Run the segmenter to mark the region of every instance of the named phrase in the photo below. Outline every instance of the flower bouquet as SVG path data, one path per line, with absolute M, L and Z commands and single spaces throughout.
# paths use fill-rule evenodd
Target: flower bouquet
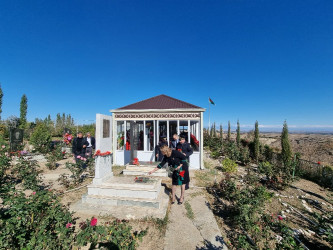
M 135 165 L 139 166 L 140 164 L 138 158 L 134 158 L 133 161 L 133 165 Z
M 66 145 L 68 145 L 72 142 L 73 136 L 71 134 L 67 133 L 65 133 L 64 137 L 63 135 L 63 140 Z
M 137 177 L 134 179 L 135 183 L 149 183 L 154 181 L 150 178 L 146 177 Z

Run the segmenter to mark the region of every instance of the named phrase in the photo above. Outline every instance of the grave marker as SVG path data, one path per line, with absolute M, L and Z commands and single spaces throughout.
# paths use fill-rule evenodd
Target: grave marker
M 109 151 L 112 152 L 112 116 L 109 116 L 100 114 L 96 114 L 96 152 L 98 149 L 102 153 Z M 93 184 L 101 184 L 106 179 L 113 176 L 112 169 L 112 154 L 108 155 L 102 156 L 96 156 L 95 161 L 95 176 L 93 180 Z

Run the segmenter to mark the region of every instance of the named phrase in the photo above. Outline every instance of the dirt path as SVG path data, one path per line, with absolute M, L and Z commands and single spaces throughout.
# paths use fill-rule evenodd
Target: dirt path
M 164 250 L 191 249 L 227 249 L 220 231 L 213 214 L 206 199 L 203 189 L 195 187 L 195 181 L 193 177 L 191 180 L 192 187 L 185 192 L 185 202 L 181 205 L 176 204 L 171 205 L 171 209 L 169 215 L 169 224 L 168 222 L 164 243 Z M 179 188 L 176 193 L 177 197 L 181 196 Z

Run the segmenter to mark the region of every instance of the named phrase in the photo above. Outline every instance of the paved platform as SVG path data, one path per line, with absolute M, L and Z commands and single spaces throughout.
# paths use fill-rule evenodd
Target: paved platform
M 127 164 L 126 169 L 123 170 L 123 174 L 125 175 L 138 176 L 142 176 L 149 175 L 147 174 L 157 166 L 153 164 L 151 165 L 139 165 L 141 166 L 133 165 L 128 165 Z M 163 177 L 167 177 L 168 175 L 167 170 L 164 168 L 162 168 L 153 173 L 151 176 Z

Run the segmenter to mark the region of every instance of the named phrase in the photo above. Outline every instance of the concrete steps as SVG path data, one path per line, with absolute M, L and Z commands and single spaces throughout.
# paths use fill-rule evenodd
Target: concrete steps
M 139 183 L 135 182 L 135 178 L 131 177 L 111 177 L 108 181 L 101 184 L 91 184 L 87 186 L 88 190 L 88 196 L 99 196 L 107 198 L 120 197 L 126 198 L 141 199 L 147 199 L 152 200 L 157 198 L 161 188 L 161 179 L 149 178 L 149 182 L 145 183 Z
M 110 207 L 111 206 L 125 206 L 144 207 L 160 209 L 162 205 L 163 201 L 162 201 L 164 196 L 165 199 L 164 189 L 163 187 L 163 190 L 156 199 L 137 198 L 129 197 L 109 197 L 97 195 L 83 195 L 82 199 L 82 203 L 85 204 L 92 204 L 94 205 Z
M 161 184 L 161 178 L 148 178 L 148 182 L 136 182 L 135 177 L 131 176 L 125 176 L 121 177 L 112 177 L 108 179 L 104 182 L 100 184 L 95 184 L 93 183 L 87 186 L 88 190 L 88 193 L 82 197 L 82 205 L 104 206 L 108 207 L 113 206 L 125 206 L 146 207 L 160 209 L 161 205 L 163 199 L 168 199 L 165 195 L 165 191 Z

